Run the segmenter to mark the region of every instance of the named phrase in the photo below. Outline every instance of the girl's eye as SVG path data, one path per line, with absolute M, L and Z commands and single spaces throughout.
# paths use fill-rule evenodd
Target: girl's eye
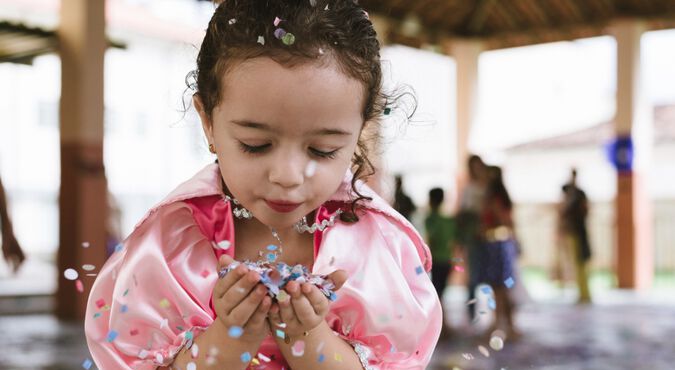
M 254 146 L 248 145 L 242 142 L 239 142 L 240 146 L 240 147 L 244 152 L 249 153 L 261 153 L 263 152 L 271 146 L 271 144 L 265 144 L 257 146 Z
M 327 152 L 318 150 L 310 147 L 309 149 L 312 154 L 318 157 L 323 158 L 334 159 L 339 149 Z

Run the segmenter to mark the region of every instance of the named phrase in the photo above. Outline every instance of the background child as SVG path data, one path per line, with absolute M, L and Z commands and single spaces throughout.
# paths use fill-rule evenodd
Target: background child
M 367 125 L 376 124 L 388 100 L 382 92 L 378 41 L 367 14 L 353 1 L 233 0 L 222 2 L 211 19 L 198 56 L 194 100 L 211 151 L 219 159 L 181 185 L 147 214 L 99 273 L 90 296 L 85 328 L 91 354 L 100 369 L 147 369 L 170 366 L 183 369 L 264 367 L 270 369 L 424 368 L 429 361 L 441 328 L 441 310 L 437 295 L 425 272 L 431 269 L 429 250 L 413 227 L 361 181 L 372 169 L 362 132 Z M 269 253 L 264 247 L 275 244 L 275 258 L 290 265 L 303 264 L 314 274 L 329 275 L 339 289 L 337 301 L 331 302 L 312 284 L 287 283 L 285 291 L 290 298 L 271 300 L 257 273 L 240 264 L 220 279 L 217 271 L 235 261 L 260 261 Z

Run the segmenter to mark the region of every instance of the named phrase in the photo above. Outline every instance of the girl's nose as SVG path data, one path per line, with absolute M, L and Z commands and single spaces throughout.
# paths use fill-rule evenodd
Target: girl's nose
M 304 173 L 306 162 L 299 154 L 278 152 L 277 158 L 273 161 L 269 170 L 269 181 L 282 187 L 287 188 L 295 187 L 303 184 L 304 180 Z

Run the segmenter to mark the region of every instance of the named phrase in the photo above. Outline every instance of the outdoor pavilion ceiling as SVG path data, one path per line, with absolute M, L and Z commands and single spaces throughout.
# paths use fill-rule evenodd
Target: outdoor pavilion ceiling
M 624 19 L 644 19 L 648 30 L 675 28 L 675 0 L 360 0 L 359 2 L 370 14 L 382 16 L 393 23 L 384 39 L 390 43 L 398 43 L 416 47 L 437 46 L 446 41 L 458 38 L 469 39 L 481 39 L 485 41 L 484 49 L 494 49 L 519 46 L 604 35 L 608 33 L 607 28 L 613 21 Z

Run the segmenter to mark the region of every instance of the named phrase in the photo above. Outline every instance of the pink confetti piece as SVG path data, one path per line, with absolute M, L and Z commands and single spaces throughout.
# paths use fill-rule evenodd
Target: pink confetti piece
M 133 329 L 131 329 L 129 333 L 131 336 L 135 336 L 139 334 L 139 330 L 135 328 Z
M 276 28 L 280 23 L 282 21 L 279 17 L 275 17 L 275 19 L 273 23 Z
M 462 272 L 466 271 L 464 267 L 459 265 L 455 265 L 454 267 L 455 271 Z
M 106 305 L 105 300 L 101 298 L 102 299 L 99 299 L 95 302 L 98 309 L 99 307 L 99 309 L 105 306 Z
M 84 287 L 82 281 L 78 279 L 75 283 L 76 288 L 79 293 L 83 293 L 84 291 Z
M 204 278 L 207 278 L 210 274 L 210 272 L 208 270 L 204 269 L 201 273 L 200 275 Z
M 292 355 L 296 357 L 300 357 L 304 355 L 305 346 L 305 342 L 301 340 L 297 340 L 291 347 L 292 351 Z

